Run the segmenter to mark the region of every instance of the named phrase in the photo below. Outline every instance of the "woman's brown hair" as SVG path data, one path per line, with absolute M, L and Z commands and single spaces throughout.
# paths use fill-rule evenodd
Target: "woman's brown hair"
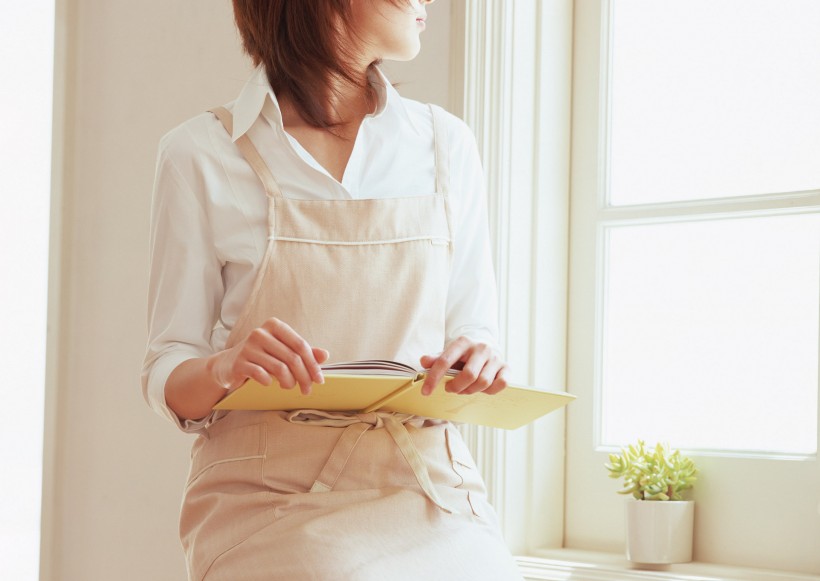
M 233 0 L 235 21 L 243 42 L 244 49 L 256 65 L 263 64 L 269 83 L 276 94 L 288 98 L 305 121 L 316 127 L 331 128 L 339 124 L 328 104 L 332 88 L 331 80 L 337 79 L 350 84 L 360 84 L 352 65 L 354 48 L 348 40 L 355 37 L 355 31 L 346 26 L 344 31 L 339 29 L 339 23 L 350 22 L 351 0 Z M 408 0 L 388 0 L 396 4 L 403 4 Z

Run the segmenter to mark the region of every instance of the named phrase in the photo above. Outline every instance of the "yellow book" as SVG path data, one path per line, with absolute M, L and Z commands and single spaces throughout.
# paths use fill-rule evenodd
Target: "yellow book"
M 325 384 L 313 384 L 309 395 L 303 395 L 298 388 L 283 390 L 275 382 L 268 387 L 250 380 L 216 404 L 213 409 L 230 410 L 280 410 L 313 409 L 329 411 L 349 411 L 366 412 L 377 411 L 397 412 L 506 429 L 516 429 L 571 402 L 576 396 L 563 392 L 549 391 L 518 385 L 510 385 L 495 396 L 482 393 L 463 395 L 446 392 L 443 385 L 459 372 L 451 369 L 430 396 L 420 394 L 426 372 L 400 363 L 387 361 L 363 361 L 329 365 L 322 367 L 325 379 Z

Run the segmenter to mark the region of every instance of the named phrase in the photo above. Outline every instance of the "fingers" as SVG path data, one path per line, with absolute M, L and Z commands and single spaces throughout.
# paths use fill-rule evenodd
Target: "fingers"
M 464 336 L 454 341 L 438 356 L 425 355 L 421 359 L 421 364 L 429 370 L 422 388 L 422 394 L 429 395 L 451 367 L 463 364 L 461 371 L 451 380 L 447 382 L 445 390 L 452 393 L 469 394 L 481 392 L 491 395 L 499 392 L 507 386 L 506 375 L 510 370 L 491 346 L 486 344 L 473 342 Z
M 248 376 L 258 380 L 266 374 L 276 378 L 282 388 L 289 389 L 298 384 L 303 394 L 309 394 L 313 383 L 323 383 L 324 379 L 319 362 L 327 360 L 329 354 L 326 350 L 312 347 L 287 324 L 275 318 L 271 318 L 264 322 L 262 326 L 253 330 L 245 341 L 242 356 L 243 361 L 238 362 L 239 366 L 245 365 Z
M 291 353 L 283 353 L 283 360 L 288 366 L 300 385 L 303 393 L 308 395 L 312 383 L 324 383 L 324 379 L 320 365 L 320 361 L 326 360 L 329 355 L 325 349 L 314 349 L 297 333 L 287 324 L 275 318 L 271 318 L 264 325 Z
M 508 385 L 506 377 L 509 372 L 509 368 L 505 363 L 498 372 L 494 381 L 484 392 L 489 395 L 494 395 L 505 389 Z
M 249 337 L 242 354 L 244 361 L 240 361 L 240 365 L 244 365 L 253 372 L 258 369 L 257 374 L 261 376 L 265 372 L 270 378 L 264 385 L 269 385 L 274 377 L 283 389 L 292 389 L 301 378 L 303 382 L 306 372 L 303 365 L 301 369 L 301 375 L 296 369 L 292 369 L 286 359 L 288 353 L 292 354 L 281 342 L 268 336 L 258 336 L 264 333 L 257 328 Z M 249 373 L 250 377 L 259 381 L 256 376 Z
M 458 392 L 462 394 L 470 394 L 482 392 L 488 395 L 493 395 L 501 391 L 507 387 L 507 381 L 505 376 L 509 369 L 506 364 L 495 364 L 488 362 L 484 367 L 476 381 L 471 385 Z
M 475 393 L 487 389 L 495 378 L 495 374 L 500 366 L 500 360 L 489 345 L 482 343 L 473 343 L 465 354 L 466 358 L 463 368 L 446 386 L 447 392 L 458 393 Z
M 452 385 L 457 380 L 461 381 L 462 378 L 461 374 L 447 384 L 447 391 L 462 394 L 472 394 L 482 392 L 488 395 L 494 395 L 506 388 L 508 384 L 507 382 L 506 375 L 509 371 L 509 367 L 497 360 L 492 360 L 487 361 L 479 374 L 472 383 L 461 389 L 463 383 L 456 383 L 456 386 Z M 468 382 L 472 377 L 472 375 L 462 377 L 464 383 Z
M 470 365 L 468 374 L 463 372 L 457 376 L 450 382 L 446 386 L 447 391 L 455 393 L 469 394 L 486 391 L 494 381 L 498 366 L 490 361 L 485 362 L 480 360 L 476 365 Z M 481 366 L 477 373 L 473 370 L 480 365 Z M 465 364 L 465 372 L 468 368 Z M 456 384 L 452 385 L 454 381 Z
M 423 355 L 420 360 L 421 366 L 425 369 L 429 369 L 435 362 L 438 356 L 428 355 Z
M 325 350 L 325 349 L 313 347 L 312 350 L 314 357 L 319 364 L 324 363 L 329 357 L 329 351 Z
M 465 352 L 469 349 L 471 342 L 463 337 L 459 337 L 447 346 L 444 350 L 438 357 L 424 356 L 421 359 L 422 364 L 428 369 L 425 380 L 422 386 L 422 395 L 429 395 L 442 379 L 451 366 L 461 359 Z

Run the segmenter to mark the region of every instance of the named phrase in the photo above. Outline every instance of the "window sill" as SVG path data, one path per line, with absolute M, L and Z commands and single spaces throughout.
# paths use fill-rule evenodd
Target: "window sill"
M 535 551 L 535 555 L 515 557 L 522 573 L 528 581 L 707 581 L 820 581 L 820 576 L 797 573 L 745 568 L 696 562 L 682 564 L 650 566 L 633 564 L 624 557 L 615 554 L 567 549 L 547 549 Z

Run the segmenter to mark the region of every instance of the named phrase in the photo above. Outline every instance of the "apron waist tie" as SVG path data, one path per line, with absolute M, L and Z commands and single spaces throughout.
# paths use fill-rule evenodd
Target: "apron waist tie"
M 296 410 L 287 415 L 288 422 L 320 426 L 345 428 L 311 488 L 311 492 L 327 492 L 332 490 L 357 445 L 366 431 L 377 428 L 385 428 L 392 438 L 410 467 L 424 495 L 441 510 L 451 514 L 456 512 L 445 503 L 438 493 L 430 477 L 426 464 L 414 444 L 405 424 L 415 418 L 408 414 L 377 412 L 365 414 L 352 414 L 328 412 L 317 410 Z

